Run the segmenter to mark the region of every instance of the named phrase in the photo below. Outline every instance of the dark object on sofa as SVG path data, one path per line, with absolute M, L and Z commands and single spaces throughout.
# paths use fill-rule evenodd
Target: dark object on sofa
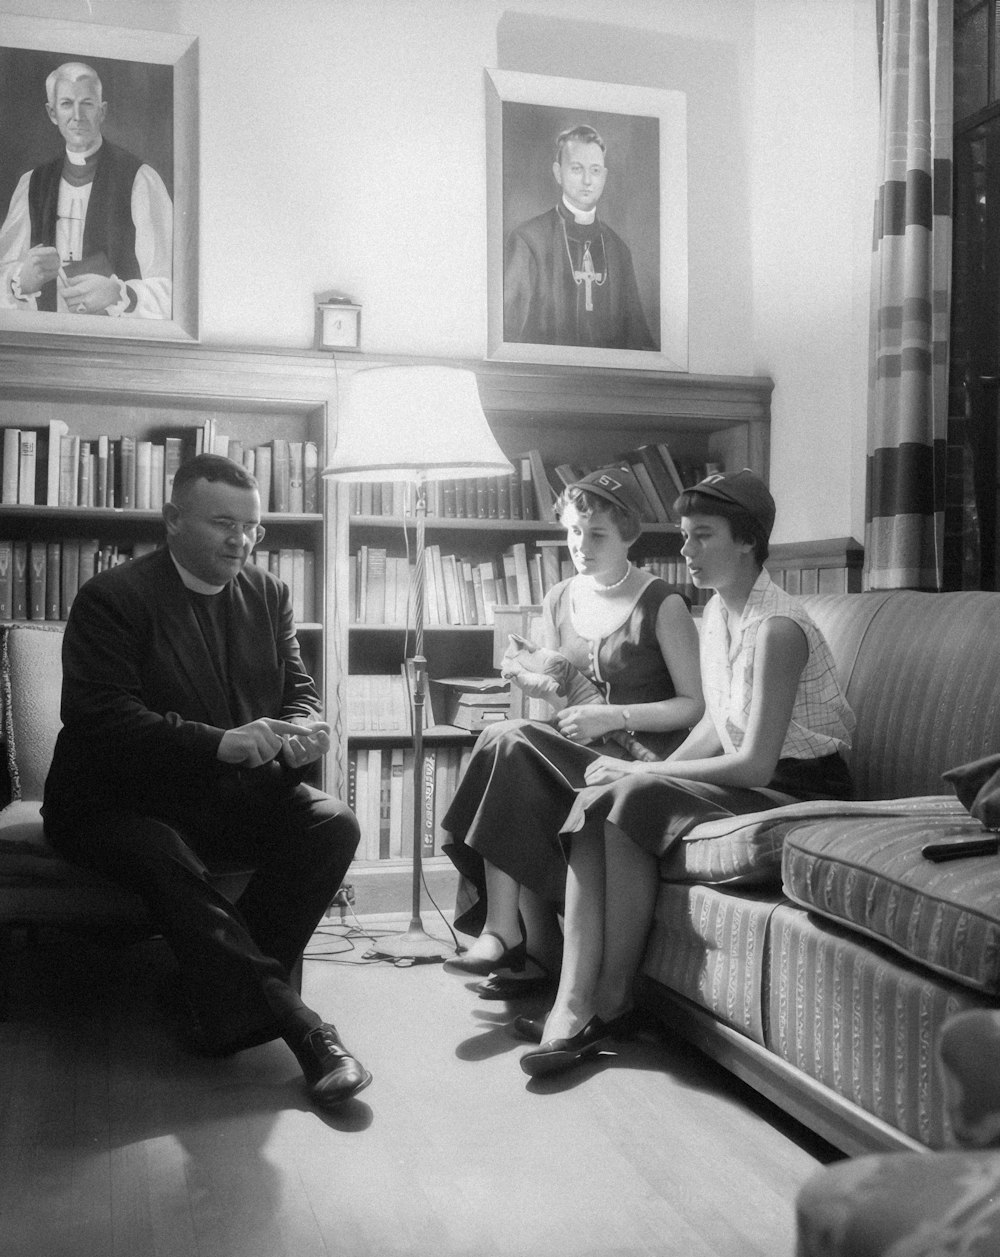
M 992 831 L 1000 830 L 1000 755 L 991 755 L 974 762 L 953 768 L 943 774 L 944 778 L 954 786 L 957 796 L 973 817 L 980 821 L 985 828 Z

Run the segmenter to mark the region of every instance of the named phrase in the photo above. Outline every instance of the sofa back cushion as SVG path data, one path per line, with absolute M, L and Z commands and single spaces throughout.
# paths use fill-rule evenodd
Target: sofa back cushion
M 868 594 L 807 597 L 802 600 L 832 647 L 857 724 L 850 760 L 857 799 L 871 799 L 950 793 L 940 775 L 947 769 L 1000 750 L 1000 594 L 973 592 L 942 594 L 894 591 Z
M 15 800 L 41 800 L 60 725 L 62 632 L 60 627 L 20 622 L 3 629 L 2 660 L 5 735 L 12 796 Z

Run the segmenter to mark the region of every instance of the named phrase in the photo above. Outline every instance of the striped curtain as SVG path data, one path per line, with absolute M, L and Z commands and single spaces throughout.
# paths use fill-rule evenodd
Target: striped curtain
M 882 0 L 878 7 L 881 18 L 881 96 L 879 189 L 876 206 L 871 302 L 864 586 L 869 589 L 908 588 L 937 590 L 942 588 L 947 419 L 947 388 L 951 253 L 952 140 L 952 0 Z

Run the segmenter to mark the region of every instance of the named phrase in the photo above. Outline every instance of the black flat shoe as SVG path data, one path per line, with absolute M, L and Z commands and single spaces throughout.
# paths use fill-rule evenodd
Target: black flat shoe
M 511 966 L 511 974 L 491 972 L 488 978 L 474 987 L 479 997 L 486 1000 L 514 1000 L 527 998 L 548 991 L 554 984 L 553 978 L 535 958 L 525 952 L 523 970 L 529 961 L 542 971 L 536 975 L 522 977 L 512 976 L 519 971 Z M 498 964 L 493 967 L 498 970 L 502 967 Z
M 508 947 L 505 940 L 491 931 L 484 931 L 480 937 L 487 936 L 495 938 L 505 949 L 499 957 L 490 960 L 473 958 L 466 956 L 457 956 L 444 962 L 443 968 L 450 972 L 486 976 L 497 970 L 508 968 L 515 971 L 524 970 L 527 956 L 526 946 L 523 939 L 513 947 Z
M 524 1041 L 541 1043 L 544 1026 L 544 1018 L 530 1018 L 524 1015 L 515 1017 L 508 1027 L 514 1037 Z
M 568 1069 L 599 1053 L 611 1040 L 604 1022 L 595 1014 L 577 1034 L 568 1038 L 559 1038 L 546 1041 L 538 1048 L 524 1054 L 520 1059 L 520 1065 L 525 1074 L 536 1077 Z
M 372 1074 L 343 1046 L 335 1026 L 326 1023 L 308 1032 L 295 1051 L 311 1098 L 318 1107 L 327 1108 L 339 1105 L 357 1094 L 372 1082 Z

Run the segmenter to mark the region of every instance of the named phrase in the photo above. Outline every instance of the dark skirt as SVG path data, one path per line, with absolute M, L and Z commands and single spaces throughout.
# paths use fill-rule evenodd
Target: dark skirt
M 765 789 L 730 787 L 649 774 L 632 774 L 606 785 L 586 786 L 578 792 L 560 835 L 565 842 L 575 834 L 612 824 L 647 853 L 662 858 L 695 827 L 704 822 L 761 811 L 797 801 L 851 797 L 850 772 L 838 754 L 808 760 L 786 759 L 779 761 L 774 775 Z
M 466 880 L 471 905 L 454 920 L 457 930 L 474 935 L 481 931 L 486 913 L 484 859 L 548 901 L 558 905 L 563 902 L 568 858 L 566 845 L 572 833 L 609 819 L 651 854 L 662 855 L 701 821 L 767 809 L 797 799 L 847 796 L 851 789 L 844 761 L 835 755 L 816 761 L 781 761 L 768 792 L 720 787 L 645 774 L 628 776 L 607 786 L 587 787 L 585 781 L 586 766 L 608 751 L 607 746 L 587 747 L 571 742 L 547 724 L 519 719 L 488 727 L 477 741 L 471 761 L 441 825 L 452 837 L 442 848 Z

